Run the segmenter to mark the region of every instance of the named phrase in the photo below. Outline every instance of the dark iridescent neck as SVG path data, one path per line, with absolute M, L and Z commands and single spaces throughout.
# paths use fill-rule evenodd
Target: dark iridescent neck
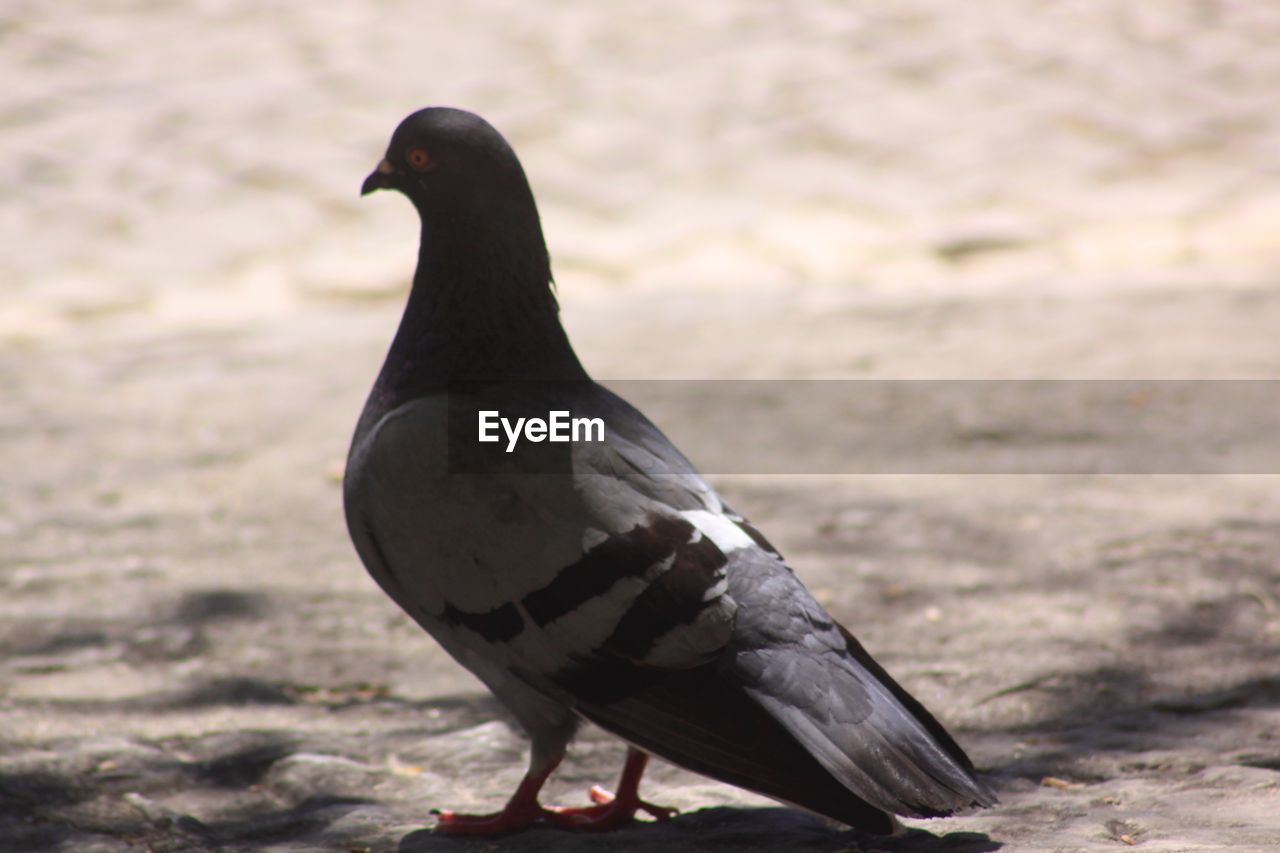
M 522 223 L 509 216 L 468 219 L 457 217 L 442 227 L 424 221 L 417 271 L 397 342 L 417 355 L 427 346 L 428 372 L 445 379 L 576 379 L 585 376 L 560 323 L 558 306 L 552 287 L 549 260 L 536 215 Z
M 370 398 L 369 416 L 375 418 L 425 394 L 446 390 L 451 382 L 581 380 L 587 377 L 559 321 L 558 306 L 552 289 L 548 256 L 535 218 L 533 229 L 512 230 L 455 220 L 441 230 L 424 221 L 418 267 L 401 322 Z M 460 239 L 459 228 L 472 232 Z

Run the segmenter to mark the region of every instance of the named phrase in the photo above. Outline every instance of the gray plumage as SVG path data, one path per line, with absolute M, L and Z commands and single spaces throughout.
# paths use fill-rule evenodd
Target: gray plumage
M 468 113 L 437 108 L 413 114 L 396 130 L 385 162 L 364 189 L 399 188 L 413 201 L 424 221 L 419 266 L 405 315 L 353 439 L 344 487 L 347 522 L 359 556 L 380 586 L 457 660 L 479 676 L 532 736 L 534 769 L 558 762 L 580 719 L 589 719 L 642 749 L 681 765 L 871 831 L 890 831 L 890 813 L 926 818 L 996 801 L 955 741 L 819 605 L 765 539 L 724 503 L 665 436 L 629 404 L 587 378 L 559 324 L 537 211 L 517 159 L 494 129 Z M 476 412 L 495 409 L 510 418 L 558 410 L 605 421 L 605 442 L 518 445 L 514 453 L 475 441 Z M 407 151 L 429 151 L 430 169 L 415 170 Z

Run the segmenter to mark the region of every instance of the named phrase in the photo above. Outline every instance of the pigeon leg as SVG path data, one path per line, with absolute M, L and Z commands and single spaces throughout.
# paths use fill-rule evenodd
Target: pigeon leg
M 559 763 L 563 756 L 563 751 L 552 759 L 533 763 L 502 811 L 488 814 L 459 814 L 449 810 L 441 810 L 436 813 L 438 820 L 436 831 L 450 835 L 481 836 L 498 835 L 526 828 L 543 818 L 551 815 L 550 811 L 539 804 L 538 795 L 546 780 Z
M 640 799 L 638 791 L 640 780 L 646 767 L 649 756 L 645 753 L 630 747 L 615 796 L 597 786 L 591 788 L 589 795 L 596 805 L 576 808 L 548 808 L 545 816 L 548 822 L 559 828 L 581 831 L 606 831 L 618 828 L 632 822 L 637 812 L 642 811 L 661 821 L 668 820 L 677 813 L 676 809 L 657 806 Z

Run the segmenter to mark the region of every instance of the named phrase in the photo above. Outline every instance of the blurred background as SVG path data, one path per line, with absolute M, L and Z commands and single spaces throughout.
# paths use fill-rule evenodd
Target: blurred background
M 431 849 L 429 808 L 496 809 L 520 778 L 523 745 L 477 685 L 383 597 L 358 564 L 343 529 L 339 488 L 349 434 L 395 327 L 416 259 L 417 221 L 409 204 L 389 194 L 356 197 L 402 116 L 429 103 L 466 107 L 491 119 L 519 152 L 541 206 L 567 328 L 591 372 L 607 379 L 1275 378 L 1280 372 L 1280 5 L 1252 0 L 900 2 L 421 2 L 297 3 L 238 0 L 6 0 L 0 14 L 0 424 L 0 838 L 20 849 Z M 787 555 L 821 601 L 955 732 L 1002 794 L 1000 810 L 927 824 L 952 849 L 1108 847 L 1267 849 L 1274 841 L 1280 734 L 1280 482 L 1275 476 L 936 476 L 739 476 L 714 481 Z M 760 799 L 661 765 L 652 774 L 652 799 L 690 811 L 670 828 L 613 836 L 611 849 L 664 849 L 695 836 L 718 849 L 848 849 L 851 841 L 771 811 L 697 812 L 707 806 L 760 807 Z M 550 799 L 573 804 L 616 772 L 620 746 L 589 731 L 552 785 Z M 597 849 L 544 832 L 522 839 L 525 849 Z M 942 429 L 942 448 L 963 458 L 971 439 Z M 774 416 L 765 407 L 740 414 L 767 432 Z M 1018 447 L 1018 430 L 979 436 Z
M 1198 0 L 1145 4 L 1093 0 L 876 3 L 660 2 L 603 10 L 588 2 L 474 3 L 74 2 L 57 6 L 14 0 L 1 13 L 4 78 L 0 220 L 11 249 L 0 262 L 4 298 L 0 334 L 10 341 L 53 334 L 67 325 L 142 318 L 147 323 L 203 322 L 292 311 L 311 301 L 400 293 L 413 258 L 414 222 L 404 204 L 357 204 L 356 190 L 401 116 L 428 103 L 462 106 L 484 114 L 509 136 L 532 177 L 567 300 L 588 288 L 874 287 L 902 293 L 918 288 L 1041 287 L 1105 280 L 1108 288 L 1139 282 L 1237 283 L 1274 273 L 1280 249 L 1279 11 L 1267 3 Z

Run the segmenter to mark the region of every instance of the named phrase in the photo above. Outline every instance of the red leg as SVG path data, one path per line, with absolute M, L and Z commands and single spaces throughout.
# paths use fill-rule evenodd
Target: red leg
M 649 757 L 646 753 L 633 748 L 629 748 L 616 795 L 597 787 L 591 787 L 590 796 L 596 805 L 576 808 L 549 808 L 545 816 L 548 822 L 560 828 L 584 831 L 606 831 L 618 828 L 633 821 L 637 812 L 642 811 L 661 821 L 669 820 L 676 813 L 675 809 L 657 806 L 639 799 L 638 787 Z

